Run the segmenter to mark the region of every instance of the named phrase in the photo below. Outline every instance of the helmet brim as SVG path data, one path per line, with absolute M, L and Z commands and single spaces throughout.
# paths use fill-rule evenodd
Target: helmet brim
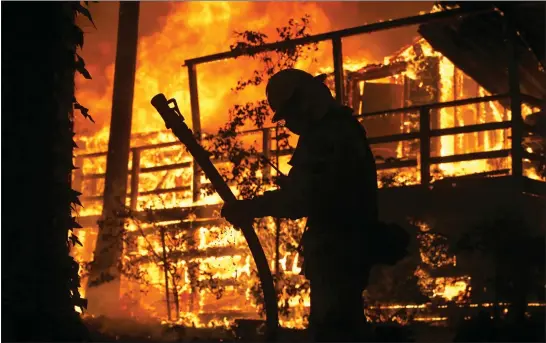
M 282 120 L 286 119 L 286 114 L 284 110 L 283 112 L 283 108 L 286 106 L 281 106 L 281 108 L 275 112 L 272 118 L 272 122 L 275 123 Z M 319 74 L 321 75 L 314 76 L 313 79 L 323 84 L 327 77 L 327 74 Z M 286 101 L 288 102 L 294 97 L 292 96 Z M 298 91 L 298 87 L 295 88 L 295 92 L 294 94 Z M 303 85 L 299 85 L 300 88 Z

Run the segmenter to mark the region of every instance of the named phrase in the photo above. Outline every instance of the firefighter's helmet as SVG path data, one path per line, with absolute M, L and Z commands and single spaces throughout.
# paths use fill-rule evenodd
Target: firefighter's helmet
M 325 74 L 314 76 L 302 70 L 296 69 L 285 69 L 273 75 L 269 80 L 266 89 L 267 99 L 272 110 L 274 111 L 273 122 L 284 119 L 286 114 L 291 111 L 284 111 L 288 107 L 300 97 L 304 94 L 309 95 L 316 99 L 318 97 L 331 97 L 331 93 L 324 83 L 326 76 Z

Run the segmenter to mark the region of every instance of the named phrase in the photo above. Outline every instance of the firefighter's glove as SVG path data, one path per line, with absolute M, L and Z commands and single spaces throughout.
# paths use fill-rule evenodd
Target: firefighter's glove
M 230 202 L 224 204 L 221 211 L 221 216 L 238 228 L 245 226 L 253 225 L 254 219 L 249 210 L 249 204 L 247 200 L 238 200 Z

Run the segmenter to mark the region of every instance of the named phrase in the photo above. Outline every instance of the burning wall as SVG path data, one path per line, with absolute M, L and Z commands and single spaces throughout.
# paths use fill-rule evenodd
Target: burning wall
M 124 258 L 146 274 L 138 283 L 147 283 L 146 288 L 126 279 L 123 292 L 128 293 L 127 312 L 167 319 L 165 279 L 170 279 L 169 301 L 173 319 L 212 324 L 210 313 L 215 313 L 220 325 L 225 317 L 257 317 L 256 279 L 245 243 L 240 233 L 227 226 L 214 213 L 203 219 L 190 215 L 178 220 L 167 222 L 159 216 L 132 222 L 128 228 L 128 242 L 133 242 Z M 140 147 L 139 195 L 136 210 L 194 206 L 191 200 L 191 159 L 174 140 L 171 134 L 163 131 L 163 124 L 150 108 L 149 99 L 160 91 L 177 98 L 184 112 L 189 113 L 188 93 L 184 88 L 187 82 L 185 73 L 173 74 L 171 65 L 176 65 L 175 71 L 186 56 L 183 49 L 177 49 L 177 43 L 195 41 L 204 26 L 224 27 L 219 32 L 228 32 L 232 25 L 229 18 L 243 18 L 253 11 L 250 5 L 238 5 L 189 3 L 177 5 L 168 17 L 161 32 L 144 39 L 140 43 L 134 107 L 132 147 Z M 357 81 L 347 90 L 359 91 L 361 99 L 366 91 L 365 82 L 399 85 L 404 88 L 403 102 L 405 106 L 486 95 L 485 91 L 421 40 L 383 61 L 384 67 L 403 61 L 409 66 L 389 77 Z M 91 217 L 100 214 L 105 164 L 105 153 L 108 126 L 104 127 L 91 136 L 80 137 L 86 150 L 75 160 L 82 170 L 75 174 L 75 182 L 81 186 L 85 208 L 80 214 L 87 227 L 78 234 L 84 246 L 74 252 L 82 262 L 92 260 L 96 230 L 93 226 Z M 241 65 L 248 71 L 257 66 L 255 60 L 242 59 L 214 63 L 198 68 L 203 127 L 210 130 L 227 119 L 225 113 L 230 104 L 262 97 L 263 89 L 257 88 L 234 97 L 229 89 L 240 77 Z M 309 302 L 307 285 L 299 274 L 299 256 L 293 251 L 304 222 L 290 223 L 284 221 L 280 230 L 283 241 L 280 248 L 279 263 L 284 282 L 281 286 L 281 305 L 286 305 L 293 312 L 283 318 L 285 326 L 300 327 L 305 324 L 303 315 Z M 510 119 L 510 114 L 497 101 L 483 104 L 442 109 L 432 114 L 432 128 L 444 128 Z M 438 156 L 508 148 L 507 130 L 492 130 L 484 133 L 462 134 L 440 137 L 433 145 L 432 153 Z M 506 168 L 510 161 L 506 160 L 485 160 L 436 165 L 436 178 Z M 276 223 L 270 219 L 264 219 L 259 235 L 274 270 Z M 303 62 L 299 67 L 318 72 L 331 72 L 331 53 L 328 44 L 321 44 L 315 56 L 319 63 Z M 345 60 L 344 66 L 348 73 L 366 75 L 364 67 L 370 62 L 366 51 L 358 51 Z M 285 20 L 286 13 L 263 11 L 262 16 L 248 24 L 266 31 Z M 409 113 L 394 120 L 393 134 L 411 132 L 419 129 L 417 117 Z M 419 152 L 413 141 L 397 143 L 391 157 L 397 159 L 417 158 Z M 419 183 L 418 167 L 398 170 L 391 185 Z M 107 98 L 83 90 L 78 95 L 79 102 L 97 104 L 95 112 L 108 110 Z M 201 54 L 224 50 L 227 36 L 208 37 Z M 301 11 L 314 13 L 314 23 L 320 32 L 322 27 L 328 28 L 329 21 L 323 12 L 313 12 L 315 5 L 307 4 Z M 461 282 L 450 286 L 440 285 L 432 289 L 446 297 L 453 297 L 452 290 L 461 290 Z M 203 197 L 201 204 L 218 204 L 218 197 Z M 279 158 L 281 170 L 288 171 L 287 156 Z M 199 12 L 198 20 L 184 12 L 187 7 Z M 162 266 L 167 264 L 172 272 L 165 277 Z M 373 138 L 372 123 L 364 122 Z M 143 287 L 147 290 L 146 296 L 137 296 Z M 222 81 L 210 82 L 222 74 Z M 166 232 L 163 242 L 159 232 Z M 179 30 L 184 24 L 189 30 Z M 394 171 L 386 169 L 384 176 Z M 388 185 L 382 178 L 380 185 Z

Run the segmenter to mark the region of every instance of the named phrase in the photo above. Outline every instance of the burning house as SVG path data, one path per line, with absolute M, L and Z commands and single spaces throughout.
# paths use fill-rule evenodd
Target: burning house
M 387 221 L 405 222 L 408 217 L 434 223 L 434 227 L 443 232 L 456 232 L 471 225 L 479 213 L 492 214 L 517 197 L 532 226 L 544 231 L 544 220 L 539 213 L 544 203 L 544 133 L 535 129 L 543 110 L 546 89 L 545 74 L 532 69 L 545 61 L 543 56 L 533 56 L 533 51 L 515 37 L 503 35 L 504 30 L 482 31 L 483 37 L 502 37 L 495 55 L 517 54 L 519 58 L 488 69 L 488 59 L 476 54 L 493 53 L 490 47 L 480 48 L 481 42 L 469 40 L 468 30 L 477 30 L 471 25 L 488 20 L 490 25 L 503 25 L 503 11 L 463 7 L 316 35 L 260 47 L 264 51 L 271 51 L 282 46 L 331 42 L 333 67 L 319 64 L 315 71 L 328 73 L 328 82 L 339 101 L 354 108 L 368 132 L 379 171 L 381 217 Z M 218 196 L 204 193 L 207 180 L 196 172 L 191 157 L 168 131 L 157 131 L 131 135 L 127 206 L 133 214 L 126 227 L 122 262 L 126 265 L 119 298 L 127 313 L 200 325 L 223 324 L 237 318 L 259 318 L 260 294 L 253 264 L 243 236 L 217 216 L 221 206 Z M 309 303 L 308 287 L 300 274 L 301 258 L 290 246 L 296 245 L 305 221 L 294 222 L 265 218 L 257 231 L 273 271 L 283 281 L 278 290 L 281 307 L 287 311 L 281 315 L 281 325 L 303 328 Z M 101 215 L 106 169 L 106 144 L 97 136 L 81 138 L 82 149 L 75 159 L 74 189 L 82 189 L 84 208 L 79 214 L 79 238 L 84 244 L 73 252 L 82 263 L 92 261 L 99 231 L 97 223 Z M 341 41 L 347 37 L 420 23 L 421 37 L 379 63 L 370 64 L 366 59 L 344 59 Z M 199 77 L 200 65 L 228 63 L 232 58 L 245 58 L 243 52 L 233 51 L 186 60 L 189 77 L 191 122 L 195 131 L 211 122 L 210 105 L 200 100 L 198 87 L 208 87 Z M 462 272 L 457 277 L 427 274 L 422 271 L 418 276 L 430 289 L 430 295 L 452 300 L 467 294 L 471 280 Z M 287 171 L 290 150 L 281 150 L 275 138 L 279 127 L 265 127 L 240 133 L 258 145 L 260 152 L 276 161 L 282 171 Z M 151 107 L 135 108 L 135 111 L 156 115 Z M 276 171 L 262 170 L 263 176 L 274 176 Z M 446 265 L 455 265 L 454 257 L 446 257 Z M 506 36 L 511 45 L 501 44 Z M 498 76 L 498 70 L 509 71 Z M 429 227 L 421 224 L 425 233 Z M 523 144 L 512 144 L 516 139 Z

